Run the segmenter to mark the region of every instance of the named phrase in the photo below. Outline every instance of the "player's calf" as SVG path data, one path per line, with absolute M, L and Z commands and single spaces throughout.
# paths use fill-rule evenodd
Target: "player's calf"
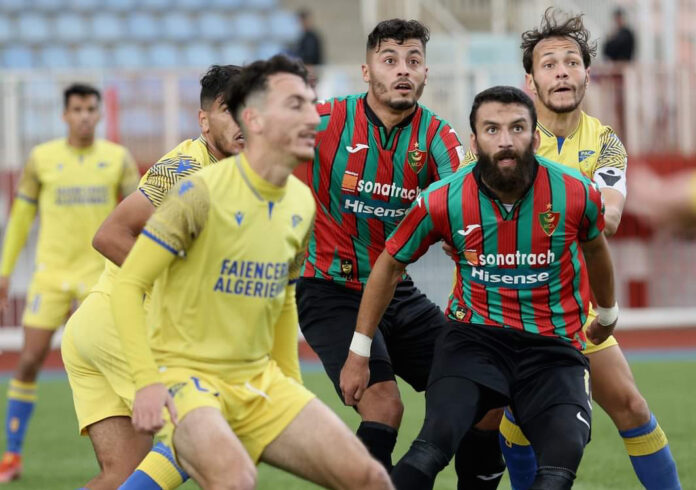
M 363 421 L 358 428 L 356 434 L 367 448 L 371 455 L 375 458 L 390 472 L 392 468 L 392 461 L 391 456 L 395 446 L 399 427 L 403 416 L 404 407 L 395 381 L 387 381 L 373 384 L 366 390 L 357 407 Z

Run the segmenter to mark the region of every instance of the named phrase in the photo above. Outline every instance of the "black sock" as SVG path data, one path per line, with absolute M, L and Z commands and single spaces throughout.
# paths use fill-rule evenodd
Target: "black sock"
M 575 477 L 575 473 L 567 469 L 558 467 L 539 467 L 534 482 L 529 490 L 571 490 Z
M 381 463 L 386 468 L 389 473 L 392 469 L 392 461 L 391 456 L 396 442 L 397 434 L 397 430 L 387 425 L 378 422 L 364 421 L 360 425 L 356 433 L 359 439 L 364 443 L 371 455 Z
M 397 490 L 429 490 L 433 488 L 434 481 L 424 473 L 407 463 L 400 461 L 394 468 L 391 474 L 392 481 L 396 489 Z
M 467 433 L 461 442 L 455 456 L 455 466 L 458 479 L 458 490 L 496 490 L 505 470 L 505 465 L 499 443 L 498 431 L 484 431 L 472 428 Z

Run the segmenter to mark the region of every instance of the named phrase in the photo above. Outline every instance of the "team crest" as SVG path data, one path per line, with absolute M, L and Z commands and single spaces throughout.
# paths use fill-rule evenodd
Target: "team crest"
M 551 236 L 557 228 L 560 216 L 560 212 L 553 212 L 551 203 L 547 203 L 547 210 L 538 214 L 539 220 L 541 227 L 547 236 Z
M 351 260 L 349 259 L 342 259 L 341 262 L 340 266 L 341 270 L 341 275 L 347 278 L 351 276 L 352 276 L 353 270 L 353 264 Z
M 417 141 L 414 144 L 414 148 L 407 153 L 407 160 L 409 165 L 413 171 L 417 174 L 421 171 L 425 164 L 426 160 L 426 151 L 419 150 Z

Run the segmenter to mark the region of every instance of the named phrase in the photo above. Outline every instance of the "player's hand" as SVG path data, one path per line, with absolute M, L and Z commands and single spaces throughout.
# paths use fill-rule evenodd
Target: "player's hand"
M 598 345 L 602 343 L 608 339 L 613 333 L 614 329 L 616 325 L 616 321 L 611 324 L 606 326 L 602 325 L 598 322 L 598 318 L 595 318 L 589 326 L 586 331 L 587 338 L 594 344 Z
M 459 257 L 455 248 L 447 243 L 443 242 L 442 247 L 443 250 L 450 258 L 456 262 L 458 262 L 459 258 Z
M 177 422 L 177 414 L 172 397 L 163 383 L 156 383 L 140 389 L 135 394 L 133 406 L 132 422 L 135 429 L 140 432 L 153 434 L 157 432 L 164 426 L 165 422 L 162 409 L 166 406 L 172 422 L 175 426 Z
M 8 300 L 10 284 L 10 280 L 8 276 L 0 276 L 0 311 L 4 311 L 8 305 Z
M 353 406 L 357 405 L 361 398 L 367 386 L 370 377 L 369 364 L 369 358 L 357 354 L 349 350 L 348 356 L 340 374 L 340 386 L 346 405 Z

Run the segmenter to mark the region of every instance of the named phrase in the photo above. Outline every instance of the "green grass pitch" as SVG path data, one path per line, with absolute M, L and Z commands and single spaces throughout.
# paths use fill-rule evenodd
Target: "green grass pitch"
M 25 467 L 22 479 L 6 486 L 7 490 L 77 489 L 98 471 L 88 438 L 79 438 L 67 380 L 61 376 L 47 376 L 40 382 L 39 400 L 25 445 Z M 696 396 L 694 389 L 695 362 L 636 362 L 632 365 L 638 384 L 669 438 L 673 454 L 676 458 L 684 490 L 696 488 Z M 578 490 L 641 489 L 615 428 L 601 409 L 595 409 L 593 424 L 593 440 L 586 450 L 575 486 Z M 423 417 L 423 397 L 406 386 L 401 386 L 406 409 L 395 455 L 395 461 L 403 454 L 418 431 Z M 341 405 L 324 373 L 317 369 L 310 369 L 304 376 L 306 385 L 336 411 L 350 427 L 357 427 L 358 417 L 349 409 Z M 258 488 L 291 490 L 319 488 L 306 482 L 262 464 L 259 470 Z M 438 478 L 435 489 L 456 489 L 456 479 L 453 468 L 449 466 Z M 0 387 L 1 406 L 4 421 L 5 398 L 7 378 L 3 378 Z M 510 489 L 506 477 L 499 488 Z M 181 488 L 191 489 L 198 487 L 190 482 Z M 1 443 L 4 448 L 4 429 Z

